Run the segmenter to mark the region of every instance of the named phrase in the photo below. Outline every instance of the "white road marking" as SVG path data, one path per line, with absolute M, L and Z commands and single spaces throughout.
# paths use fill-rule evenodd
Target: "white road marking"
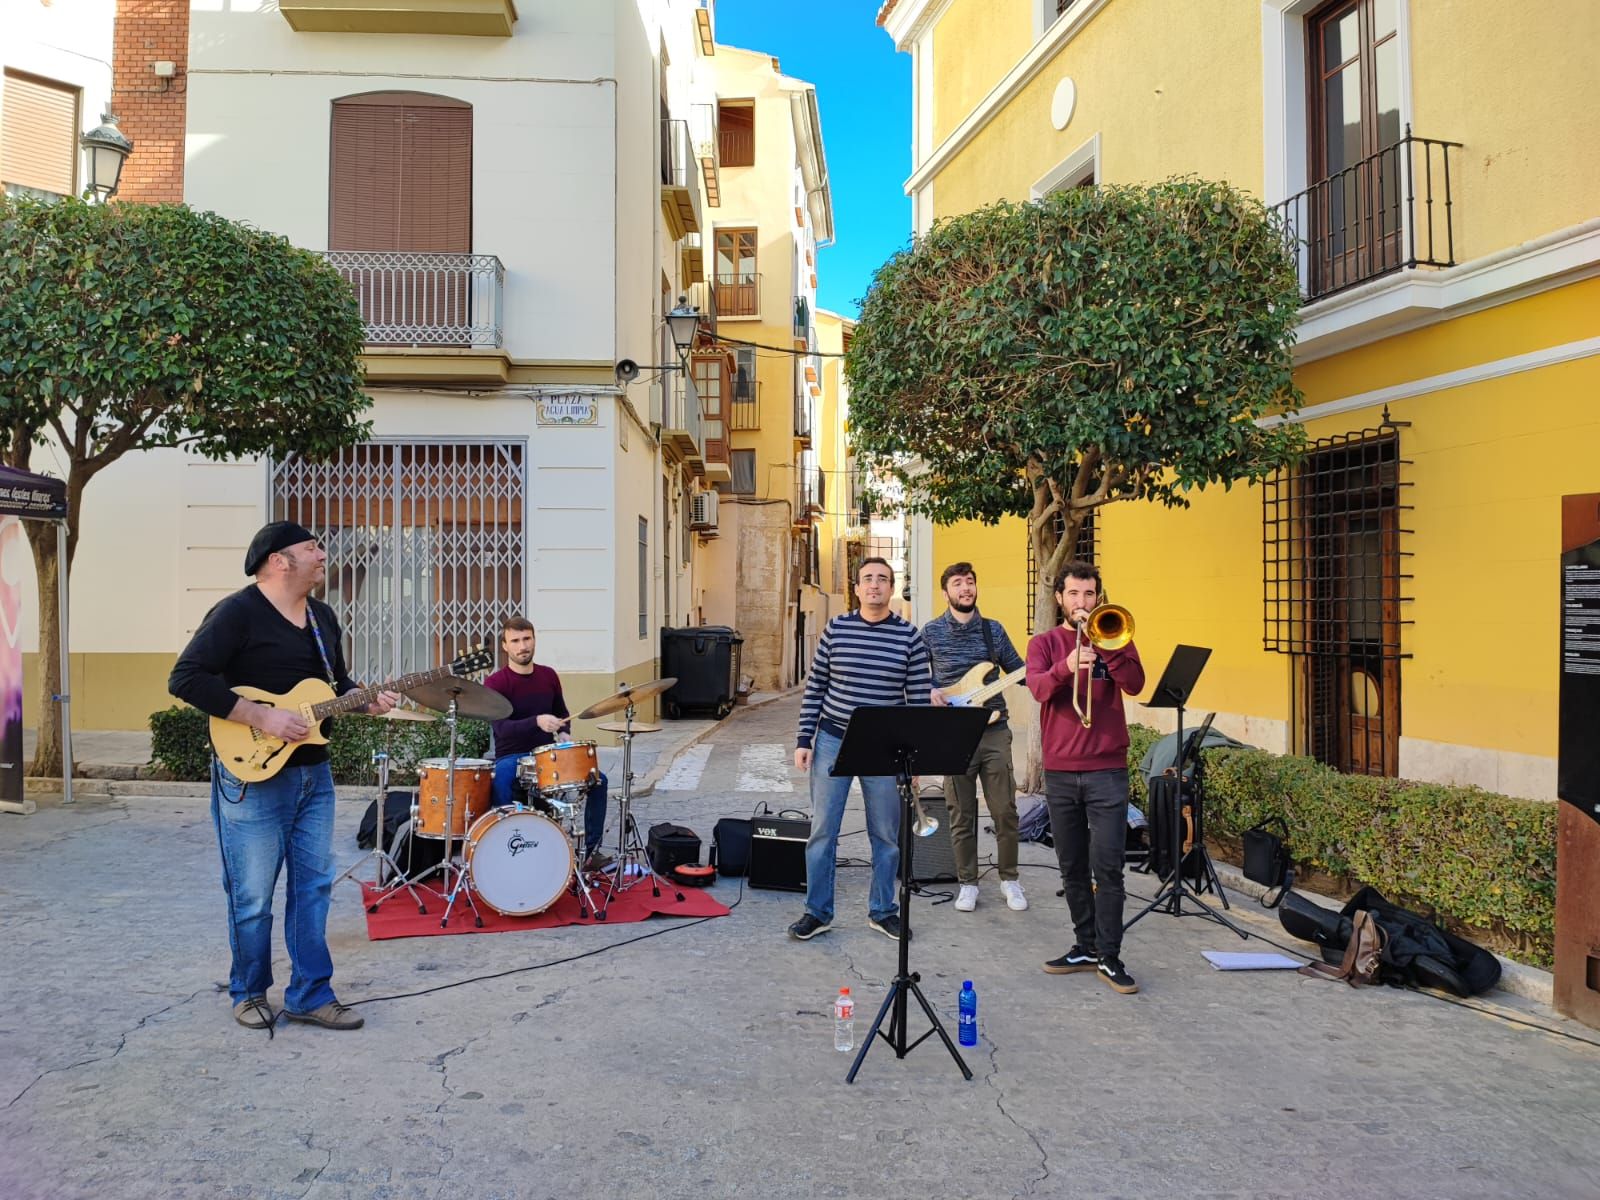
M 688 748 L 674 760 L 671 766 L 656 785 L 657 791 L 693 791 L 699 788 L 702 776 L 713 749 L 713 743 L 702 742 Z
M 739 769 L 735 790 L 743 792 L 761 792 L 787 793 L 795 791 L 792 775 L 792 748 L 783 743 L 745 744 L 740 750 Z

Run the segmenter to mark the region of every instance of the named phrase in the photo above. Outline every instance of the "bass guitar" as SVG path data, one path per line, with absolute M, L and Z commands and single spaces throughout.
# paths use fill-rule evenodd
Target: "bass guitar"
M 247 783 L 260 782 L 274 777 L 298 745 L 326 744 L 328 739 L 321 731 L 321 722 L 328 717 L 365 708 L 383 691 L 404 692 L 446 676 L 467 676 L 490 669 L 494 664 L 494 655 L 481 644 L 448 664 L 338 695 L 324 678 L 306 678 L 285 694 L 277 694 L 246 686 L 232 688 L 235 694 L 263 705 L 294 710 L 310 725 L 310 732 L 298 742 L 287 742 L 241 722 L 215 717 L 210 718 L 210 739 L 219 760 L 234 776 Z
M 949 688 L 944 689 L 947 705 L 955 707 L 983 705 L 990 697 L 998 694 L 1006 687 L 1021 680 L 1025 674 L 1026 668 L 1022 667 L 987 684 L 983 682 L 986 675 L 997 669 L 994 663 L 982 662 L 973 667 Z M 999 710 L 993 710 L 989 717 L 989 723 L 995 722 L 1000 716 Z

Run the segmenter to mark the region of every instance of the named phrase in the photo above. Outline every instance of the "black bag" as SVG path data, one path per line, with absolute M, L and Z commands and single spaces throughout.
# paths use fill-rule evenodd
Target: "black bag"
M 409 819 L 415 796 L 414 791 L 391 789 L 386 793 L 384 809 L 384 840 L 386 849 L 392 847 L 398 830 Z M 373 849 L 376 838 L 376 800 L 368 805 L 360 822 L 357 834 L 357 846 L 363 849 Z
M 1384 964 L 1391 969 L 1388 978 L 1417 986 L 1438 988 L 1466 998 L 1491 989 L 1500 979 L 1501 965 L 1494 955 L 1470 942 L 1444 930 L 1422 916 L 1388 902 L 1376 889 L 1369 886 L 1358 891 L 1341 911 L 1350 918 L 1363 911 L 1370 912 L 1385 931 Z
M 1243 833 L 1243 872 L 1247 879 L 1271 889 L 1261 897 L 1261 905 L 1269 909 L 1277 907 L 1283 900 L 1293 882 L 1293 867 L 1286 843 L 1288 832 L 1286 824 L 1281 817 L 1269 817 Z M 1274 825 L 1281 831 L 1281 835 L 1273 833 L 1269 827 Z
M 700 855 L 701 839 L 690 828 L 666 822 L 651 826 L 648 834 L 647 855 L 651 866 L 658 874 L 669 875 L 674 867 L 680 864 L 698 864 Z
M 741 877 L 747 875 L 752 835 L 752 821 L 748 818 L 722 818 L 715 822 L 710 857 L 710 863 L 721 877 Z

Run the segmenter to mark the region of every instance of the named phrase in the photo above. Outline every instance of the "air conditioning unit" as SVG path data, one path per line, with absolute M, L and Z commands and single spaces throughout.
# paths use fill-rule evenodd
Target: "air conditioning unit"
M 718 526 L 718 494 L 713 491 L 704 491 L 693 494 L 691 502 L 691 528 L 702 531 L 715 531 Z

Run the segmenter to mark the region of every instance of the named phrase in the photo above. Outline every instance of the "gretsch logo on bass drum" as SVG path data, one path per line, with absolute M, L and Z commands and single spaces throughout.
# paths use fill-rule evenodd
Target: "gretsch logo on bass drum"
M 528 840 L 519 832 L 513 832 L 506 844 L 513 858 L 524 850 L 537 849 L 539 845 L 538 840 Z

